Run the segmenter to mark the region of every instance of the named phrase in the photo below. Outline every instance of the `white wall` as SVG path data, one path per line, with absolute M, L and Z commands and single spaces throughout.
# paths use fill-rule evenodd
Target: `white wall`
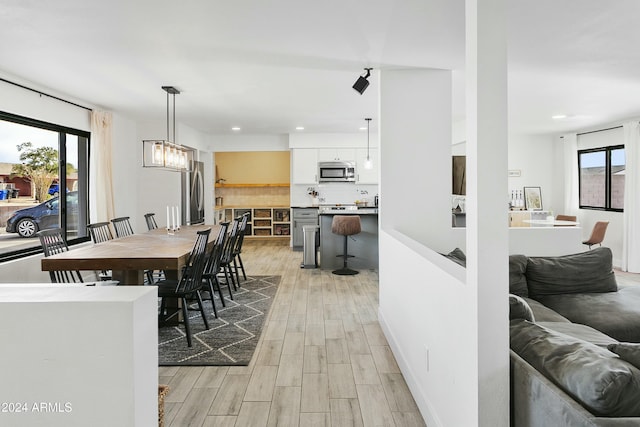
M 428 426 L 477 426 L 477 411 L 460 410 L 460 401 L 468 408 L 477 403 L 477 350 L 475 346 L 477 324 L 474 294 L 465 283 L 465 271 L 436 252 L 448 252 L 457 245 L 452 239 L 464 237 L 464 232 L 452 233 L 450 212 L 451 142 L 451 74 L 444 70 L 384 70 L 380 72 L 380 136 L 381 194 L 379 247 L 380 255 L 380 294 L 379 319 L 399 365 Z M 427 349 L 430 367 L 427 371 Z

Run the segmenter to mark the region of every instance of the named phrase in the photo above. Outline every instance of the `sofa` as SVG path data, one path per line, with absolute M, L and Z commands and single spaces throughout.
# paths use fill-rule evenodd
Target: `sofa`
M 511 396 L 511 423 L 514 427 L 543 426 L 640 426 L 640 286 L 618 287 L 612 268 L 612 255 L 610 249 L 603 247 L 581 253 L 557 257 L 528 257 L 524 255 L 509 256 Z

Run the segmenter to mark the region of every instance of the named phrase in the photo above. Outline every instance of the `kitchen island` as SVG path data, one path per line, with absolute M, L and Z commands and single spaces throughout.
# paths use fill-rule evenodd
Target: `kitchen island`
M 343 254 L 344 242 L 344 236 L 332 234 L 332 223 L 334 215 L 359 215 L 361 219 L 361 233 L 348 237 L 348 253 L 354 257 L 348 259 L 348 266 L 354 270 L 373 269 L 378 269 L 378 208 L 360 207 L 350 205 L 342 206 L 321 207 L 319 211 L 320 233 L 320 269 L 334 270 L 343 266 L 343 259 L 338 256 Z

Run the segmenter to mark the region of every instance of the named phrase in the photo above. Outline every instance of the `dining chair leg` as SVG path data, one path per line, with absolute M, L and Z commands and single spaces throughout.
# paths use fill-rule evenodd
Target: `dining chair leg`
M 231 262 L 225 266 L 225 270 L 226 272 L 225 274 L 226 276 L 228 271 L 228 276 L 230 279 L 232 284 L 235 291 L 237 291 L 238 288 L 236 284 L 234 272 L 232 268 Z
M 241 271 L 242 269 L 243 279 L 246 280 L 247 280 L 246 272 L 240 255 L 239 253 L 237 256 L 240 267 Z
M 218 318 L 217 310 L 215 305 L 214 296 L 215 294 L 213 285 L 211 279 L 207 279 L 207 281 L 209 289 L 210 297 L 215 318 Z
M 210 285 L 211 286 L 217 291 L 223 307 L 226 307 L 226 304 L 225 299 L 222 293 L 220 283 L 216 275 L 212 275 L 207 279 L 211 282 Z
M 192 347 L 192 343 L 190 327 L 188 314 L 187 301 L 186 297 L 181 297 L 182 303 L 182 309 L 185 327 L 185 331 L 187 340 L 188 347 Z
M 236 259 L 236 257 L 234 257 L 233 260 L 233 271 L 235 274 L 237 286 L 240 287 L 240 279 L 238 265 Z
M 231 287 L 231 281 L 228 274 L 227 270 L 223 266 L 223 273 L 225 277 L 225 282 L 227 286 L 231 300 L 234 300 L 233 293 Z
M 210 329 L 208 321 L 206 316 L 206 312 L 204 310 L 202 299 L 199 291 L 194 292 L 196 293 L 197 300 L 199 307 L 205 326 L 205 327 L 208 331 Z

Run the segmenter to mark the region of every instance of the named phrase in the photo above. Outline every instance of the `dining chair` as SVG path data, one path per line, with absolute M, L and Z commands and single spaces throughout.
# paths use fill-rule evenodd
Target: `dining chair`
M 207 330 L 209 329 L 209 324 L 204 309 L 200 290 L 202 287 L 202 276 L 206 262 L 207 250 L 207 244 L 211 228 L 197 232 L 197 237 L 187 263 L 179 280 L 167 279 L 158 281 L 153 285 L 158 286 L 158 295 L 161 299 L 159 318 L 159 324 L 162 325 L 171 318 L 178 315 L 179 311 L 167 313 L 166 299 L 177 299 L 181 301 L 183 320 L 185 328 L 188 347 L 192 347 L 192 339 L 188 311 L 188 298 L 195 297 L 204 323 Z
M 63 232 L 61 228 L 55 228 L 39 231 L 37 234 L 44 252 L 44 256 L 47 257 L 64 252 L 68 251 L 68 247 L 63 237 Z M 52 283 L 83 283 L 82 277 L 79 271 L 75 270 L 76 271 L 49 271 L 50 277 Z
M 214 299 L 215 291 L 217 291 L 223 307 L 226 307 L 225 300 L 221 290 L 220 283 L 217 276 L 220 269 L 220 262 L 226 239 L 229 222 L 220 223 L 220 229 L 207 258 L 202 278 L 203 280 L 203 290 L 205 290 L 209 293 L 215 317 L 218 317 Z M 230 297 L 233 298 L 233 297 L 230 287 L 229 288 Z
M 108 222 L 98 222 L 96 223 L 88 224 L 87 227 L 91 238 L 94 243 L 100 243 L 114 239 Z
M 556 220 L 559 221 L 569 221 L 576 222 L 577 220 L 577 216 L 569 215 L 565 215 L 559 214 L 556 216 Z M 553 226 L 564 226 L 566 225 L 556 224 Z
M 236 217 L 233 221 L 223 250 L 222 257 L 220 262 L 221 272 L 224 276 L 227 285 L 229 288 L 229 284 L 233 285 L 234 290 L 238 290 L 233 267 L 233 262 L 235 258 L 234 251 L 238 237 L 240 225 L 242 217 Z
M 114 239 L 108 222 L 98 222 L 96 223 L 88 224 L 87 227 L 91 238 L 94 244 L 102 243 Z M 112 280 L 112 275 L 108 270 L 103 270 L 98 274 L 98 278 L 103 281 Z
M 158 228 L 157 224 L 155 220 L 155 213 L 146 213 L 144 216 L 147 226 L 149 231 Z
M 588 246 L 590 250 L 593 245 L 597 244 L 601 246 L 601 244 L 604 239 L 605 235 L 609 222 L 607 221 L 599 221 L 595 223 L 595 224 L 592 230 L 591 235 L 588 239 L 582 242 L 584 244 Z
M 135 234 L 130 223 L 130 217 L 119 217 L 111 220 L 115 230 L 117 239 L 118 238 L 124 237 Z
M 239 225 L 238 234 L 234 248 L 233 253 L 233 269 L 234 269 L 238 285 L 240 286 L 239 268 L 242 272 L 244 281 L 247 279 L 245 270 L 241 256 L 242 251 L 242 247 L 247 226 L 248 218 L 249 214 L 248 212 L 244 214 L 243 213 L 241 221 Z

